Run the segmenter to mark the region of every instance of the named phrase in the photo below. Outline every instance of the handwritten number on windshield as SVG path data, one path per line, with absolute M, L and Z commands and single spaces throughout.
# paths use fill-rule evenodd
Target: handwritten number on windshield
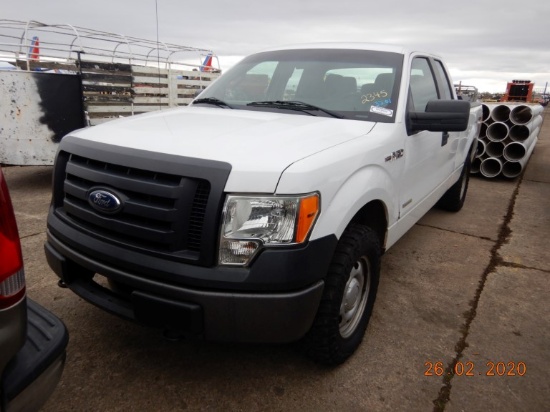
M 389 94 L 384 90 L 380 90 L 382 91 L 369 93 L 361 96 L 361 98 L 362 104 L 366 104 L 374 101 L 374 100 L 386 98 Z

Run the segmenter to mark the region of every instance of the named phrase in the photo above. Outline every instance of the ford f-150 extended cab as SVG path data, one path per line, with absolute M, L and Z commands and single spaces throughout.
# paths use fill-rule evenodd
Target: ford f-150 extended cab
M 62 140 L 55 164 L 52 202 L 48 218 L 47 258 L 52 269 L 70 289 L 88 301 L 115 314 L 166 329 L 172 334 L 244 342 L 287 342 L 301 340 L 306 353 L 319 362 L 336 365 L 349 357 L 360 344 L 373 308 L 380 271 L 380 256 L 437 203 L 448 210 L 459 211 L 466 195 L 471 160 L 475 153 L 482 107 L 457 99 L 449 73 L 440 57 L 395 46 L 350 43 L 302 45 L 264 51 L 245 58 L 206 89 L 187 107 L 147 114 L 73 132 Z

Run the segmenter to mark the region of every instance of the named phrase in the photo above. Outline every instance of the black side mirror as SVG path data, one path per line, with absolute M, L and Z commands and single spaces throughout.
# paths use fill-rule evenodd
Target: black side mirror
M 409 112 L 409 127 L 411 131 L 419 131 L 424 130 L 436 132 L 457 132 L 466 130 L 468 126 L 470 107 L 470 102 L 461 100 L 432 100 L 427 103 L 425 112 Z

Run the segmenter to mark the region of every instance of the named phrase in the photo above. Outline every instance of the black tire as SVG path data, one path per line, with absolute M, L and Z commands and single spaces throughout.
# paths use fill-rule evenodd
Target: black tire
M 317 314 L 312 327 L 301 343 L 306 354 L 315 361 L 326 365 L 333 366 L 343 363 L 346 359 L 352 355 L 362 341 L 366 328 L 372 312 L 379 281 L 381 251 L 378 236 L 373 230 L 362 225 L 351 224 L 344 232 L 339 241 L 328 271 L 322 298 Z
M 468 188 L 471 168 L 471 161 L 469 156 L 464 164 L 463 170 L 458 181 L 448 189 L 438 202 L 436 207 L 453 212 L 457 212 L 461 210 L 464 204 Z

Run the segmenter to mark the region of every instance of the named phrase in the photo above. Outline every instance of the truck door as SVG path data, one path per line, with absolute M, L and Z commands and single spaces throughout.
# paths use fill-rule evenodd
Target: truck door
M 405 140 L 405 151 L 406 172 L 402 180 L 400 200 L 401 217 L 412 211 L 414 216 L 419 217 L 425 213 L 433 204 L 437 200 L 434 191 L 440 185 L 450 176 L 454 167 L 454 153 L 457 149 L 452 149 L 451 137 L 449 133 L 421 131 L 409 131 L 408 135 Z M 411 62 L 409 91 L 407 111 L 424 112 L 428 101 L 443 98 L 437 84 L 435 72 L 433 68 L 433 60 L 427 57 L 419 56 L 413 58 Z
M 467 131 L 463 132 L 449 132 L 448 142 L 450 153 L 454 158 L 454 163 L 453 168 L 455 170 L 463 165 L 465 160 L 467 151 L 468 133 Z M 439 88 L 438 88 L 441 99 L 450 100 L 454 100 L 453 84 L 442 61 L 435 59 L 432 61 Z M 473 122 L 470 118 L 470 122 L 473 123 Z

